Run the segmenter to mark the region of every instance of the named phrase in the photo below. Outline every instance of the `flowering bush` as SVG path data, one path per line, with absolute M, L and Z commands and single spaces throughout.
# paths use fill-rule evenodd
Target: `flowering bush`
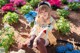
M 26 4 L 26 1 L 24 0 L 10 0 L 10 2 L 17 6 L 21 6 Z
M 60 17 L 60 18 L 57 22 L 56 24 L 57 26 L 58 31 L 62 32 L 64 34 L 68 33 L 69 31 L 70 33 L 70 23 L 65 19 L 63 18 L 65 17 Z
M 19 17 L 17 13 L 13 12 L 12 14 L 12 12 L 8 12 L 5 16 L 4 14 L 3 23 L 10 23 L 8 24 L 16 23 L 17 22 Z
M 33 22 L 34 21 L 37 14 L 38 13 L 34 11 L 30 11 L 29 13 L 24 15 L 24 16 L 29 23 Z
M 60 7 L 61 5 L 61 1 L 59 0 L 46 0 L 52 5 L 50 6 L 55 6 Z
M 12 3 L 8 3 L 10 4 L 7 4 L 1 8 L 3 11 L 14 11 L 15 9 Z
M 1 34 L 0 35 L 0 47 L 3 47 L 5 49 L 5 53 L 8 53 L 8 50 L 11 44 L 12 45 L 14 42 L 14 38 L 13 40 L 14 33 L 14 29 L 8 25 L 7 24 L 3 26 L 5 27 L 1 29 L 3 30 L 0 30 L 0 33 L 3 33 Z
M 34 7 L 38 6 L 38 2 L 39 4 L 40 0 L 31 0 L 30 3 L 32 7 Z
M 0 0 L 0 8 L 7 3 L 7 0 Z
M 69 5 L 69 9 L 70 8 L 73 10 L 78 10 L 80 7 L 80 3 L 78 2 L 71 2 L 73 3 L 69 3 L 68 7 Z
M 66 17 L 70 14 L 69 11 L 62 9 L 57 9 L 57 14 L 59 14 L 59 16 Z
M 34 9 L 29 5 L 25 5 L 21 7 L 21 12 L 22 14 L 26 14 L 30 12 L 30 11 Z

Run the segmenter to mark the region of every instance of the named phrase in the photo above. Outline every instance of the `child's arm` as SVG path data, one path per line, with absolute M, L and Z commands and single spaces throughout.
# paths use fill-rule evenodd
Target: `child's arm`
M 40 40 L 40 38 L 44 33 L 45 30 L 49 30 L 52 31 L 50 30 L 55 29 L 55 25 L 56 21 L 52 18 L 52 20 L 51 18 L 52 22 L 49 27 L 44 28 L 35 39 L 34 41 L 36 42 L 39 38 Z
M 41 38 L 41 37 L 44 33 L 44 31 L 45 31 L 49 28 L 47 27 L 43 29 L 35 39 L 34 42 L 35 42 Z

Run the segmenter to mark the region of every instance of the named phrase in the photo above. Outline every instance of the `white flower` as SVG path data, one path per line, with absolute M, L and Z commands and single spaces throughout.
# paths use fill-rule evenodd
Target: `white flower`
M 74 0 L 74 2 L 79 2 L 79 0 Z
M 70 8 L 67 6 L 65 6 L 64 9 L 67 10 Z

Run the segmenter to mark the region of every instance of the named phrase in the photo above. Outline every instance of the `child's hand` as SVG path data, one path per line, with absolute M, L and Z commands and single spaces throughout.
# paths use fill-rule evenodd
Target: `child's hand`
M 33 47 L 37 47 L 37 42 L 36 40 L 33 44 Z

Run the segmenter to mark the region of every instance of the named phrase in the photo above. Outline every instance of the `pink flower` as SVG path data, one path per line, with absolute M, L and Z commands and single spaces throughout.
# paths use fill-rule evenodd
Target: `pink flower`
M 11 3 L 15 3 L 13 4 L 17 6 L 24 5 L 26 4 L 26 1 L 24 0 L 10 0 Z
M 10 0 L 10 3 L 14 3 L 15 0 Z
M 7 4 L 1 8 L 3 11 L 14 11 L 15 9 L 12 3 L 8 3 L 10 4 Z
M 46 0 L 52 5 L 50 6 L 56 5 L 54 6 L 60 7 L 61 5 L 61 1 L 59 0 Z

